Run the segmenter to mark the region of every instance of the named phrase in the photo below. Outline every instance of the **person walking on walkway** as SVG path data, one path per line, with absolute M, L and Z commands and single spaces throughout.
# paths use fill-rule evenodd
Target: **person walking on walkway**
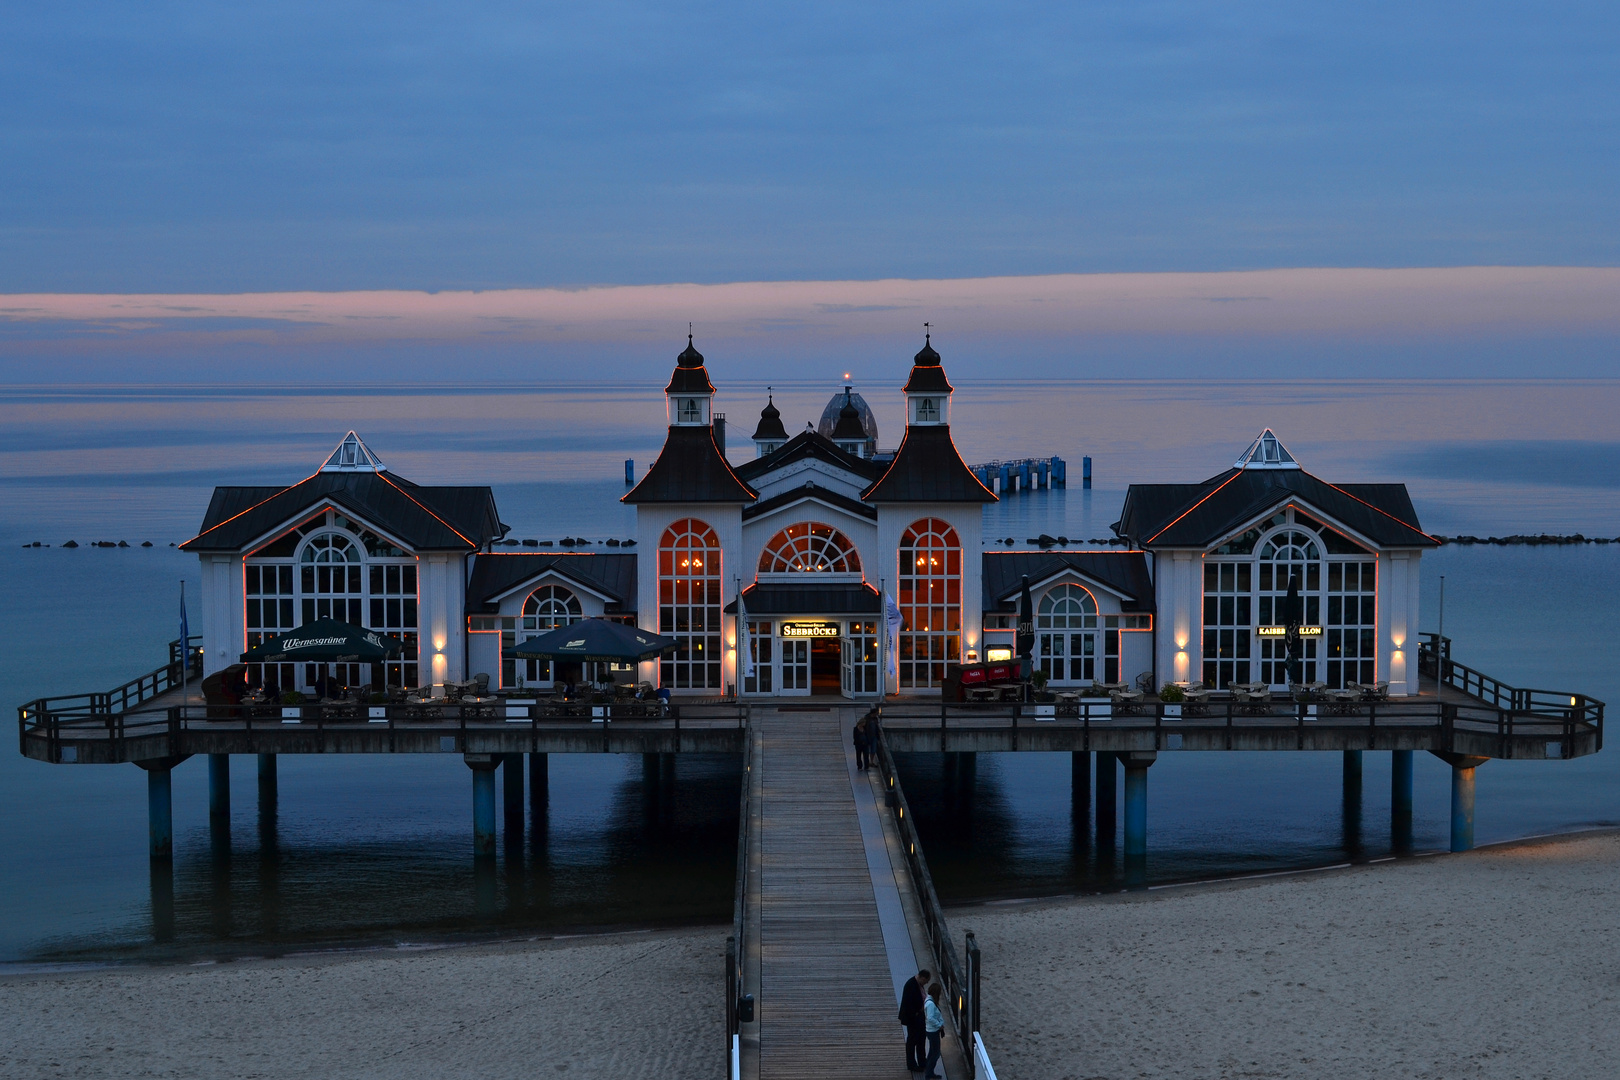
M 927 1054 L 924 1064 L 924 1080 L 940 1080 L 939 1074 L 935 1071 L 941 1057 L 942 1030 L 944 1025 L 944 1017 L 939 1002 L 944 988 L 937 980 L 928 987 L 928 998 L 924 1002 L 925 1031 L 927 1046 Z
M 864 771 L 869 767 L 871 737 L 868 718 L 864 717 L 854 726 L 853 739 L 856 756 L 857 768 Z
M 928 970 L 921 970 L 915 978 L 907 981 L 903 989 L 898 1018 L 900 1023 L 905 1026 L 907 1070 L 912 1073 L 920 1072 L 924 1067 L 924 1057 L 926 1022 L 924 1003 L 924 988 L 932 977 Z

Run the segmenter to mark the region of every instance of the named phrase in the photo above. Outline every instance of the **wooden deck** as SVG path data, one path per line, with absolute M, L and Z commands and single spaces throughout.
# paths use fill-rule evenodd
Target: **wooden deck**
M 852 791 L 841 730 L 845 709 L 822 713 L 763 711 L 756 713 L 760 803 L 757 896 L 758 946 L 758 1077 L 762 1080 L 905 1077 L 903 1029 L 896 1023 L 896 996 L 865 846 Z

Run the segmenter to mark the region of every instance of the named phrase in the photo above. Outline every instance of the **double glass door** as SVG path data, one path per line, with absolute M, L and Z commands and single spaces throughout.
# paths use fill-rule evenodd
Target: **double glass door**
M 810 653 L 811 642 L 806 639 L 790 639 L 780 641 L 780 654 L 781 690 L 785 693 L 807 693 L 811 690 Z

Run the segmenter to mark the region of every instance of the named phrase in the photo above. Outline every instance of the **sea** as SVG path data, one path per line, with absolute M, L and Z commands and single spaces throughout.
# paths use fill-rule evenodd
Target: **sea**
M 545 827 L 505 839 L 492 866 L 471 858 L 469 773 L 457 756 L 284 757 L 274 813 L 260 815 L 252 758 L 235 760 L 229 838 L 210 837 L 205 761 L 195 758 L 174 770 L 175 860 L 156 871 L 146 856 L 145 775 L 135 766 L 48 766 L 11 751 L 0 754 L 0 965 L 13 969 L 133 962 L 180 962 L 358 947 L 420 948 L 457 941 L 728 921 L 731 909 L 740 763 L 726 756 L 677 756 L 671 772 L 637 755 L 552 755 Z M 633 535 L 633 511 L 621 504 L 626 460 L 643 472 L 663 441 L 664 405 L 658 385 L 331 386 L 10 386 L 0 393 L 0 701 L 107 689 L 158 666 L 179 629 L 182 582 L 196 596 L 198 564 L 174 547 L 194 534 L 215 484 L 288 484 L 308 475 L 352 428 L 392 470 L 420 483 L 490 483 L 514 538 L 603 540 Z M 1620 381 L 1271 381 L 1260 371 L 1252 382 L 961 382 L 954 397 L 953 437 L 968 462 L 1059 455 L 1068 462 L 1069 488 L 1009 497 L 986 509 L 985 537 L 1106 539 L 1130 482 L 1198 481 L 1225 469 L 1268 426 L 1309 470 L 1336 482 L 1406 482 L 1426 529 L 1444 535 L 1576 534 L 1620 538 Z M 1149 883 L 1159 884 L 1324 866 L 1391 854 L 1387 755 L 1367 753 L 1361 811 L 1341 799 L 1339 754 L 1164 754 L 1149 774 Z M 1446 545 L 1422 558 L 1422 630 L 1444 623 L 1456 659 L 1512 683 L 1619 700 L 1614 609 L 1620 597 L 1620 544 L 1557 546 Z M 937 885 L 947 904 L 1117 889 L 1120 867 L 1075 824 L 1068 754 L 981 754 L 971 775 L 921 753 L 899 763 Z M 1620 824 L 1620 759 L 1611 751 L 1569 762 L 1490 762 L 1478 771 L 1477 838 L 1482 843 Z M 1414 843 L 1419 852 L 1445 846 L 1450 771 L 1423 754 L 1417 762 Z M 728 383 L 715 407 L 729 416 L 730 457 L 744 461 L 766 386 Z M 772 384 L 789 431 L 818 417 L 837 386 Z M 876 412 L 882 446 L 896 444 L 903 420 L 899 393 L 856 382 Z M 1094 489 L 1079 486 L 1084 457 L 1092 458 Z

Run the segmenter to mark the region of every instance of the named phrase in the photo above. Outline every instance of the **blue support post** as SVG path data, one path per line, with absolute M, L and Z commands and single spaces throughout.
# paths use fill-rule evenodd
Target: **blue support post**
M 1345 750 L 1343 754 L 1342 776 L 1343 780 L 1343 796 L 1347 803 L 1353 800 L 1358 806 L 1361 800 L 1363 768 L 1362 750 Z
M 1124 853 L 1128 859 L 1145 859 L 1147 851 L 1147 770 L 1152 760 L 1144 762 L 1137 760 L 1144 755 L 1130 754 L 1125 756 L 1124 811 Z
M 498 762 L 495 755 L 464 755 L 473 775 L 474 854 L 479 857 L 492 857 L 496 851 L 495 794 L 494 772 Z
M 171 769 L 166 765 L 159 767 L 146 767 L 148 782 L 149 837 L 149 854 L 151 859 L 165 861 L 172 859 L 173 838 L 172 815 Z
M 1391 790 L 1391 811 L 1392 845 L 1397 850 L 1409 850 L 1412 841 L 1413 799 L 1413 752 L 1409 750 L 1392 751 Z
M 1458 763 L 1452 765 L 1451 806 L 1451 838 L 1450 849 L 1453 853 L 1473 850 L 1474 839 L 1475 766 Z
M 257 771 L 261 797 L 265 794 L 267 788 L 273 797 L 278 778 L 277 771 L 277 755 L 262 753 L 257 755 Z
M 999 477 L 1000 481 L 999 494 L 1004 496 L 1009 493 L 1011 482 L 1011 467 L 1008 465 L 1001 465 L 999 472 Z
M 228 822 L 230 814 L 230 754 L 209 754 L 209 806 L 211 825 L 221 820 Z
M 1092 487 L 1092 459 L 1088 456 L 1083 456 L 1082 479 L 1082 486 L 1084 490 L 1090 490 Z
M 624 463 L 625 467 L 625 484 L 628 486 L 634 484 L 634 464 L 633 459 L 626 459 Z
M 1052 485 L 1056 487 L 1066 487 L 1066 464 L 1060 456 L 1053 456 L 1050 460 L 1050 473 Z

